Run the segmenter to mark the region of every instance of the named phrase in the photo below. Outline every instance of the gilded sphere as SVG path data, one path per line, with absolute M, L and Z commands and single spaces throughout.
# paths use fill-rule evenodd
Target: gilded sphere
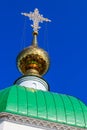
M 40 48 L 36 46 L 32 46 L 34 45 L 31 46 L 26 48 L 22 51 L 20 53 L 17 58 L 17 64 L 19 71 L 23 73 L 25 75 L 27 74 L 28 75 L 32 74 L 30 73 L 41 76 L 45 74 L 47 71 L 49 67 L 49 57 L 47 53 L 47 52 Z

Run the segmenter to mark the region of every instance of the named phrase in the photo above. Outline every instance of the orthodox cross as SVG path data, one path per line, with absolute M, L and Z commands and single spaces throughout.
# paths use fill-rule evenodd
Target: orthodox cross
M 37 33 L 38 33 L 38 31 L 40 28 L 39 23 L 41 22 L 42 24 L 44 20 L 46 22 L 50 22 L 52 21 L 47 18 L 44 18 L 43 15 L 40 14 L 38 9 L 37 8 L 33 11 L 35 12 L 25 13 L 20 13 L 23 15 L 29 17 L 29 19 L 33 21 L 33 24 L 31 26 L 33 27 L 33 31 Z

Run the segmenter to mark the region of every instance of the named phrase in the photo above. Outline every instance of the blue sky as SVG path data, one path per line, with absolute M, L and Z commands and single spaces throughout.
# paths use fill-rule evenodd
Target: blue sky
M 87 0 L 32 0 L 26 0 L 28 1 L 22 0 L 14 0 L 16 1 L 8 0 L 3 0 L 0 4 L 0 62 L 0 75 L 1 73 L 0 80 L 0 89 L 2 89 L 11 86 L 17 78 L 21 76 L 20 72 L 17 70 L 16 63 L 16 58 L 18 54 L 23 48 L 28 46 L 31 44 L 32 38 L 32 27 L 31 29 L 30 25 L 32 22 L 28 20 L 28 19 L 21 15 L 21 12 L 28 12 L 32 11 L 36 8 L 38 8 L 40 12 L 40 13 L 52 20 L 52 22 L 50 23 L 46 23 L 40 24 L 41 28 L 39 32 L 38 40 L 39 46 L 46 50 L 49 53 L 51 62 L 49 71 L 48 72 L 44 77 L 49 84 L 50 86 L 51 91 L 59 93 L 63 93 L 65 94 L 72 95 L 80 99 L 85 103 L 87 104 Z

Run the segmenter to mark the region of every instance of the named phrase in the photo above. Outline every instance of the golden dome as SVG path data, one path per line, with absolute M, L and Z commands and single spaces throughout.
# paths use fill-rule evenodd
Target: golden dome
M 33 45 L 31 46 L 26 48 L 21 52 L 20 53 L 17 58 L 17 64 L 18 68 L 20 71 L 21 72 L 25 75 L 35 75 L 40 76 L 44 75 L 47 71 L 49 67 L 49 58 L 47 52 L 37 46 Z M 33 40 L 34 42 L 36 41 L 34 40 Z
M 52 21 L 47 18 L 44 18 L 42 14 L 41 16 L 39 13 L 39 10 L 37 9 L 35 9 L 34 12 L 26 13 L 22 13 L 22 15 L 29 17 L 29 19 L 33 21 L 33 25 L 31 25 L 33 28 L 34 33 L 33 34 L 33 41 L 31 46 L 26 48 L 22 51 L 20 53 L 17 58 L 17 64 L 18 68 L 20 71 L 21 72 L 25 75 L 35 75 L 40 76 L 44 75 L 47 71 L 49 67 L 49 58 L 47 52 L 42 49 L 38 47 L 37 40 L 38 31 L 40 28 L 39 24 L 40 22 L 42 23 L 43 21 L 48 22 Z

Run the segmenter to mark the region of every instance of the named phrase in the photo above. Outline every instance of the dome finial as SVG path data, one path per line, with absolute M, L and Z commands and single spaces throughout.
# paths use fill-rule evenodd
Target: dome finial
M 46 22 L 50 22 L 52 21 L 47 18 L 44 18 L 43 15 L 40 14 L 38 9 L 37 8 L 33 11 L 35 12 L 25 13 L 21 13 L 21 14 L 30 18 L 30 20 L 34 21 L 33 22 L 33 25 L 30 25 L 33 27 L 33 31 L 37 33 L 38 33 L 38 31 L 40 28 L 39 24 L 41 21 L 41 24 L 44 20 Z
M 37 47 L 38 46 L 37 37 L 38 33 L 34 32 L 33 33 L 33 37 L 32 46 L 36 46 Z

